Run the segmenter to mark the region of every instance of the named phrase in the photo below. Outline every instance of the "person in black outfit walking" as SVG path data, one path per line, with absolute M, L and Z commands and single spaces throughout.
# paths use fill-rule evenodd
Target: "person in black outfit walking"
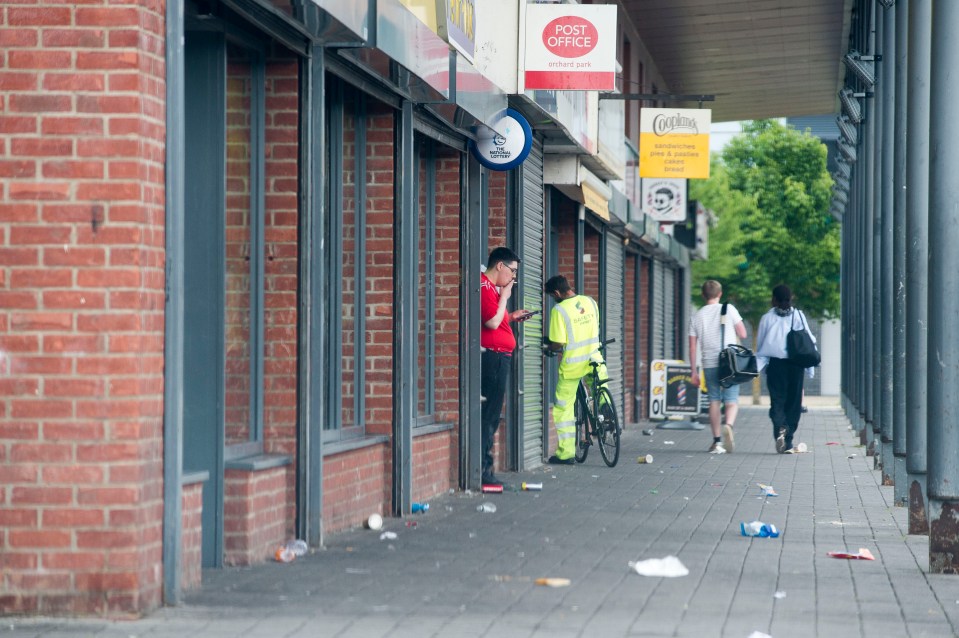
M 804 373 L 812 379 L 814 368 L 803 368 L 788 361 L 787 336 L 792 329 L 805 329 L 815 344 L 815 338 L 809 330 L 804 314 L 792 306 L 792 293 L 788 286 L 781 284 L 772 290 L 772 308 L 761 318 L 758 329 L 756 354 L 759 371 L 765 370 L 770 398 L 770 414 L 777 453 L 794 453 L 793 440 L 802 412 Z

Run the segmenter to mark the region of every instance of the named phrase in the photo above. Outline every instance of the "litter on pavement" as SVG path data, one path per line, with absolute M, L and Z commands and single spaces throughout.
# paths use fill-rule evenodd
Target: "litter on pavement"
M 570 585 L 571 583 L 570 579 L 553 577 L 548 577 L 544 578 L 538 578 L 534 581 L 536 585 L 552 587 L 565 587 Z
M 395 540 L 397 537 L 397 533 L 390 531 L 384 531 L 380 536 L 380 540 Z
M 776 538 L 781 534 L 774 524 L 767 524 L 760 521 L 753 521 L 749 523 L 741 522 L 740 527 L 742 536 L 766 538 Z
M 838 551 L 832 551 L 827 553 L 827 555 L 834 558 L 858 560 L 868 560 L 872 561 L 876 560 L 868 548 L 859 548 L 858 553 L 853 553 Z
M 653 577 L 679 577 L 688 575 L 689 571 L 676 556 L 670 555 L 660 559 L 649 559 L 636 562 L 630 561 L 628 565 L 633 570 L 639 575 Z
M 774 487 L 770 485 L 766 485 L 761 483 L 756 483 L 762 492 L 764 496 L 778 497 L 778 493 L 776 493 Z

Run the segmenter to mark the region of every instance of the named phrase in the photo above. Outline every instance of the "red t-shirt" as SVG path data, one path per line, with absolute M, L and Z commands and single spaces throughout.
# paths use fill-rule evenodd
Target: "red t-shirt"
M 499 300 L 500 295 L 495 285 L 486 275 L 481 274 L 481 316 L 482 320 L 481 341 L 481 346 L 486 349 L 498 352 L 512 353 L 516 346 L 516 340 L 510 324 L 509 312 L 507 311 L 502 322 L 497 329 L 493 330 L 485 326 L 486 322 L 495 316 L 498 310 Z

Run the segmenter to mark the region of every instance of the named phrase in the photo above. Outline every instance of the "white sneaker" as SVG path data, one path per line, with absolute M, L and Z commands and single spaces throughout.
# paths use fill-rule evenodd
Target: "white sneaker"
M 728 424 L 724 424 L 722 428 L 722 443 L 727 452 L 732 453 L 734 450 L 734 434 L 733 427 Z
M 785 453 L 786 449 L 785 438 L 786 429 L 781 427 L 775 440 L 776 447 L 776 451 L 781 454 Z
M 727 452 L 722 443 L 714 442 L 711 446 L 708 451 L 709 454 L 724 454 Z

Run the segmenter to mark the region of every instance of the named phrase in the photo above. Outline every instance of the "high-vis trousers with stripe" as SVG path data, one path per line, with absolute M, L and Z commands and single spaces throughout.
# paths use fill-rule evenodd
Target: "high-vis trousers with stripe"
M 575 402 L 580 379 L 567 379 L 560 375 L 557 382 L 555 398 L 552 414 L 557 433 L 557 446 L 556 457 L 562 460 L 574 457 L 577 442 L 575 440 Z M 604 361 L 597 369 L 601 387 L 605 387 L 609 377 Z M 592 370 L 585 377 L 587 384 L 592 384 Z M 595 353 L 591 358 L 599 362 L 603 361 L 601 356 Z
M 566 379 L 560 376 L 556 386 L 555 400 L 552 412 L 553 419 L 557 434 L 557 444 L 556 457 L 562 460 L 573 458 L 575 451 L 575 401 L 580 379 Z

